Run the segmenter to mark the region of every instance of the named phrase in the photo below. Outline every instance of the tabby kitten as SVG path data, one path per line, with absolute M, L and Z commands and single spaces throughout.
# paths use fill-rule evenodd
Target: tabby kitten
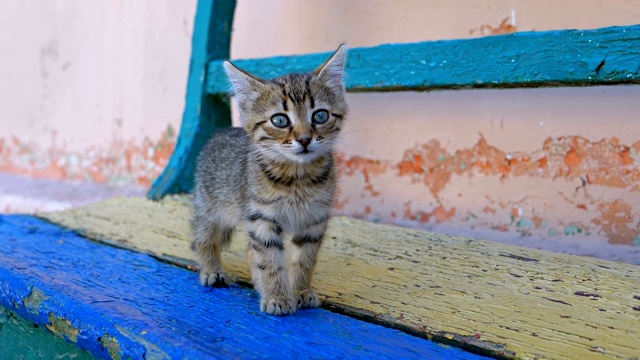
M 192 226 L 194 238 L 193 246 L 199 258 L 201 283 L 206 286 L 226 286 L 231 280 L 223 269 L 221 259 L 221 248 L 230 241 L 230 236 L 235 226 L 243 222 L 249 236 L 248 254 L 254 286 L 261 294 L 260 311 L 276 315 L 294 314 L 298 308 L 311 308 L 320 306 L 318 294 L 311 286 L 311 280 L 318 253 L 328 222 L 336 188 L 336 171 L 334 162 L 333 149 L 347 112 L 343 76 L 347 48 L 343 44 L 322 66 L 310 73 L 294 73 L 271 80 L 261 79 L 241 70 L 230 62 L 225 62 L 224 66 L 233 86 L 238 103 L 242 128 L 233 128 L 218 132 L 211 138 L 199 156 L 195 178 L 194 211 Z M 287 273 L 283 237 L 284 233 L 292 236 L 292 258 L 290 268 Z

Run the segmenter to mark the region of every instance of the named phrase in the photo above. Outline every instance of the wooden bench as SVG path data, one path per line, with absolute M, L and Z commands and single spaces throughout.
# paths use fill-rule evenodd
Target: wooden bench
M 418 338 L 430 339 L 494 357 L 517 358 L 631 358 L 640 356 L 640 268 L 636 266 L 516 247 L 479 240 L 448 236 L 336 217 L 332 221 L 318 264 L 316 284 L 323 297 L 323 308 L 369 322 L 399 329 Z M 418 91 L 495 88 L 609 85 L 640 83 L 640 26 L 524 33 L 475 39 L 387 45 L 350 49 L 347 62 L 347 90 L 353 92 L 390 91 Z M 79 209 L 38 215 L 97 241 L 148 254 L 160 260 L 195 270 L 194 255 L 189 249 L 190 236 L 188 222 L 195 157 L 214 131 L 231 125 L 227 80 L 221 63 L 228 58 L 235 0 L 198 0 L 186 105 L 178 143 L 170 163 L 149 192 L 149 199 L 117 198 Z M 100 354 L 135 355 L 139 344 L 151 352 L 167 347 L 162 333 L 147 334 L 130 322 L 122 330 L 99 321 L 103 329 L 109 329 L 109 337 L 97 330 L 90 333 L 96 336 L 77 337 L 78 342 Z M 29 290 L 29 281 L 38 281 L 37 274 L 13 274 L 0 266 L 0 274 L 11 279 L 19 291 L 10 299 L 20 299 L 27 304 L 16 308 L 20 315 L 60 328 L 64 335 L 75 328 L 64 327 L 64 308 Z M 238 66 L 267 79 L 293 71 L 311 71 L 327 57 L 328 53 L 235 61 Z M 246 239 L 240 230 L 224 255 L 227 269 L 240 283 L 249 284 L 250 278 L 245 258 Z M 272 323 L 250 309 L 233 310 L 220 305 L 214 311 L 238 311 L 238 322 L 256 320 L 259 328 Z M 178 287 L 189 293 L 199 290 L 195 274 L 189 274 Z M 403 349 L 427 346 L 413 342 L 415 338 L 396 338 Z M 170 282 L 159 282 L 157 293 L 170 298 L 164 287 L 172 286 Z M 206 347 L 214 357 L 216 349 L 233 353 L 233 347 Z M 32 303 L 40 301 L 54 318 L 42 318 L 43 307 Z M 122 268 L 135 273 L 137 268 L 124 265 L 129 256 L 122 256 Z M 171 343 L 171 355 L 179 356 L 179 344 Z M 278 320 L 279 324 L 296 322 L 295 316 Z M 144 269 L 155 266 L 136 257 Z M 235 298 L 250 297 L 249 289 Z M 140 286 L 154 295 L 153 286 Z M 323 338 L 323 344 L 342 339 Z M 330 356 L 358 356 L 348 352 Z M 157 281 L 143 276 L 135 281 Z M 63 290 L 57 288 L 50 291 L 63 296 Z M 100 259 L 92 259 L 94 266 L 100 266 Z M 198 297 L 218 296 L 199 293 Z M 451 358 L 464 355 L 442 354 Z M 378 357 L 388 356 L 382 349 Z M 251 330 L 241 334 L 251 337 Z M 99 278 L 96 284 L 106 286 Z M 85 298 L 90 296 L 77 290 Z

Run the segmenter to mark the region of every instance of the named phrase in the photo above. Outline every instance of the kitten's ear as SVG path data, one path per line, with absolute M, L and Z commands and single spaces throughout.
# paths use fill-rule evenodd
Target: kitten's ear
M 237 67 L 229 61 L 225 61 L 223 65 L 235 92 L 235 95 L 240 99 L 246 98 L 259 89 L 263 83 L 263 80 L 253 76 Z
M 340 88 L 344 88 L 343 76 L 344 72 L 346 57 L 348 48 L 346 44 L 342 44 L 328 60 L 321 66 L 315 71 L 318 77 L 323 79 L 330 85 L 339 86 Z

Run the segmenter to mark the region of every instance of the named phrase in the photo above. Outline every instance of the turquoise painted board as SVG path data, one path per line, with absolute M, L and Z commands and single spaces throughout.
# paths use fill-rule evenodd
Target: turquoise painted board
M 168 165 L 153 185 L 148 195 L 150 198 L 157 199 L 168 193 L 189 192 L 193 186 L 193 176 L 195 161 L 201 149 L 214 131 L 219 128 L 229 127 L 231 123 L 231 117 L 229 105 L 226 98 L 208 96 L 205 92 L 205 85 L 207 63 L 213 59 L 225 59 L 229 57 L 231 33 L 236 0 L 198 0 L 192 42 L 192 50 L 187 88 L 186 101 L 181 128 L 176 147 Z
M 388 328 L 358 320 L 322 309 L 303 310 L 292 316 L 284 317 L 269 316 L 259 311 L 258 294 L 253 290 L 235 285 L 225 289 L 205 288 L 199 285 L 196 273 L 159 261 L 147 255 L 92 242 L 71 231 L 28 216 L 0 216 L 0 305 L 37 324 L 45 327 L 100 358 L 165 359 L 266 358 L 288 359 L 307 358 L 338 359 L 356 358 L 377 359 L 479 359 L 484 358 L 456 348 L 447 347 Z
M 538 32 L 523 32 L 505 35 L 462 40 L 435 41 L 406 44 L 393 44 L 351 49 L 348 55 L 346 71 L 346 89 L 352 92 L 375 91 L 420 91 L 467 88 L 495 88 L 561 86 L 578 86 L 640 83 L 640 25 L 621 27 L 612 27 L 593 30 L 569 30 Z M 330 53 L 234 61 L 240 68 L 265 78 L 273 78 L 289 72 L 305 72 L 314 69 L 328 57 Z M 228 91 L 229 85 L 220 60 L 210 62 L 207 80 L 207 93 L 221 95 Z

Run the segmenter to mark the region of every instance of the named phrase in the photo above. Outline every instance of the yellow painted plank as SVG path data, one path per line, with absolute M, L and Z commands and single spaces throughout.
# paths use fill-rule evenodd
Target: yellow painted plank
M 425 337 L 435 338 L 496 355 L 519 358 L 640 358 L 640 267 L 626 264 L 535 250 L 480 240 L 448 236 L 339 217 L 332 219 L 321 253 L 314 282 L 327 307 L 406 330 Z M 39 215 L 51 221 L 80 231 L 89 237 L 144 252 L 188 266 L 194 265 L 194 255 L 189 248 L 189 198 L 174 196 L 158 202 L 137 198 L 116 198 L 78 209 Z M 238 231 L 231 246 L 224 255 L 225 268 L 240 281 L 248 282 L 250 277 L 245 254 L 247 241 L 242 231 Z M 194 287 L 198 285 L 194 274 Z

